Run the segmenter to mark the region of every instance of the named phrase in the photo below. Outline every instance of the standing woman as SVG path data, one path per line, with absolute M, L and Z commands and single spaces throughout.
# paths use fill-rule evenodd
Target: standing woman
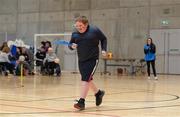
M 102 99 L 105 93 L 104 91 L 97 88 L 93 81 L 93 76 L 96 70 L 98 64 L 99 54 L 100 53 L 104 56 L 106 56 L 107 40 L 105 36 L 100 29 L 94 26 L 90 25 L 89 26 L 88 19 L 84 16 L 79 16 L 75 21 L 75 23 L 76 31 L 72 33 L 72 36 L 70 42 L 69 48 L 72 50 L 77 49 L 78 57 L 79 70 L 81 75 L 81 84 L 80 97 L 76 104 L 74 104 L 74 107 L 80 110 L 84 110 L 85 108 L 85 99 L 88 93 L 89 89 L 89 88 L 93 90 L 96 102 L 96 106 L 98 106 L 102 103 Z M 99 52 L 99 42 L 101 46 L 101 52 Z
M 145 60 L 147 63 L 147 69 L 148 75 L 148 79 L 150 79 L 150 72 L 151 74 L 150 69 L 150 63 L 152 67 L 155 80 L 158 80 L 156 73 L 155 63 L 156 57 L 155 52 L 156 54 L 156 47 L 152 40 L 152 38 L 148 38 L 147 40 L 147 44 L 145 44 L 144 49 L 145 56 Z

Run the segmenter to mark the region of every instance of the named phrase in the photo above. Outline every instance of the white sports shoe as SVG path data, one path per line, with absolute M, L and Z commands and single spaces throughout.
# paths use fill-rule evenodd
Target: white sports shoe
M 150 80 L 151 79 L 148 75 L 148 80 Z
M 157 76 L 153 78 L 156 80 L 158 80 Z

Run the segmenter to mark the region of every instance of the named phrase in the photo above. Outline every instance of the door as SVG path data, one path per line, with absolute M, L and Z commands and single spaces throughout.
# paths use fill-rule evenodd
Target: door
M 155 44 L 157 49 L 157 54 L 156 52 L 157 58 L 156 65 L 157 71 L 158 73 L 173 74 L 180 74 L 180 29 L 155 29 L 150 31 L 150 35 L 152 38 Z

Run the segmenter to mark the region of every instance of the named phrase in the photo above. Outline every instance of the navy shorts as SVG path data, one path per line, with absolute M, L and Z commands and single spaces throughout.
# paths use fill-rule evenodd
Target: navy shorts
M 83 81 L 87 81 L 88 82 L 92 80 L 93 80 L 93 76 L 96 70 L 98 64 L 98 60 L 96 59 L 89 59 L 91 60 L 83 61 L 84 62 L 79 61 L 79 70 L 82 78 L 80 79 Z

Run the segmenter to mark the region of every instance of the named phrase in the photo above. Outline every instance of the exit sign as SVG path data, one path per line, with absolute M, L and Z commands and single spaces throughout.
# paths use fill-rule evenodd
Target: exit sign
M 161 20 L 161 24 L 164 25 L 168 25 L 169 23 L 169 21 L 167 20 Z

